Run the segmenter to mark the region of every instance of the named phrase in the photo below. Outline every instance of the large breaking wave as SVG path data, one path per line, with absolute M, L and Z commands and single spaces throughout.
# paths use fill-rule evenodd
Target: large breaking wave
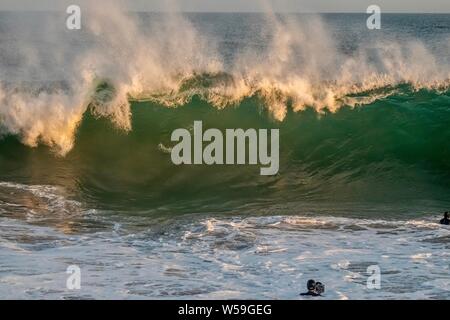
M 106 12 L 102 6 L 93 5 L 83 12 L 83 30 L 78 35 L 63 29 L 60 19 L 48 20 L 40 26 L 43 30 L 33 37 L 22 31 L 30 25 L 7 23 L 2 27 L 12 38 L 2 37 L 0 64 L 2 80 L 0 87 L 0 120 L 1 132 L 18 136 L 23 143 L 32 147 L 42 144 L 48 145 L 60 155 L 65 155 L 74 147 L 76 132 L 87 110 L 98 117 L 107 117 L 119 128 L 126 131 L 132 130 L 130 101 L 150 101 L 168 107 L 187 105 L 195 96 L 219 109 L 236 106 L 253 97 L 257 97 L 274 121 L 284 121 L 290 109 L 296 113 L 311 107 L 320 114 L 337 111 L 344 106 L 368 105 L 377 100 L 400 93 L 399 89 L 406 84 L 410 93 L 425 89 L 444 95 L 449 87 L 450 69 L 448 61 L 435 54 L 419 40 L 409 40 L 399 43 L 388 40 L 362 44 L 350 53 L 340 50 L 328 27 L 319 16 L 291 17 L 267 13 L 264 18 L 266 28 L 254 36 L 262 42 L 258 49 L 249 45 L 227 62 L 215 38 L 200 32 L 191 21 L 182 15 L 173 13 L 167 14 L 161 19 L 141 21 L 134 15 L 127 13 L 118 5 L 108 7 Z

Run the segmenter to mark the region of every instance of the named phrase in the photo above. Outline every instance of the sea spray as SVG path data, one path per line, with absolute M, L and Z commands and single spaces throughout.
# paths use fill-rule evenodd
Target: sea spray
M 47 19 L 39 25 L 43 28 L 37 37 L 23 36 L 31 26 L 6 21 L 6 29 L 19 39 L 2 44 L 0 64 L 1 75 L 0 98 L 0 124 L 2 132 L 18 136 L 25 145 L 35 146 L 40 143 L 50 146 L 60 155 L 65 155 L 74 147 L 76 130 L 87 110 L 98 117 L 108 117 L 117 127 L 126 131 L 132 130 L 130 100 L 152 101 L 168 107 L 184 106 L 197 97 L 220 109 L 238 105 L 248 97 L 258 97 L 275 121 L 284 121 L 290 109 L 297 113 L 311 107 L 319 113 L 335 112 L 343 106 L 363 105 L 395 93 L 398 86 L 409 83 L 415 90 L 426 89 L 446 90 L 449 85 L 449 63 L 444 63 L 422 42 L 414 39 L 397 42 L 386 39 L 359 43 L 351 53 L 343 52 L 335 42 L 330 28 L 320 16 L 286 16 L 267 13 L 260 34 L 254 34 L 265 44 L 257 49 L 249 45 L 230 59 L 220 52 L 217 37 L 198 29 L 185 15 L 173 12 L 143 19 L 128 12 L 118 4 L 110 2 L 106 11 L 102 4 L 83 5 L 83 28 L 79 30 L 67 30 L 58 18 Z M 11 65 L 12 55 L 18 60 Z

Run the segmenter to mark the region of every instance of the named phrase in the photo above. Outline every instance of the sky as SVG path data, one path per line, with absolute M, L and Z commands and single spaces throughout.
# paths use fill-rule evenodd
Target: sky
M 367 7 L 374 4 L 380 6 L 382 12 L 421 12 L 450 13 L 450 0 L 169 0 L 171 3 L 170 8 L 176 7 L 179 11 L 212 12 L 254 12 L 267 11 L 266 8 L 271 7 L 273 11 L 282 12 L 365 12 Z M 0 0 L 0 10 L 62 10 L 72 4 L 82 5 L 90 0 Z M 130 10 L 139 11 L 168 11 L 167 0 L 118 0 L 124 2 Z M 101 0 L 107 7 L 110 0 Z

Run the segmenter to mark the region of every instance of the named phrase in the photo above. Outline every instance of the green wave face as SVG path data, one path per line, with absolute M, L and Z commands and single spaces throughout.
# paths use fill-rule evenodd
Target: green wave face
M 415 92 L 404 85 L 395 94 L 367 105 L 352 108 L 344 107 L 333 113 L 320 114 L 311 109 L 300 112 L 289 111 L 284 121 L 280 122 L 273 119 L 263 102 L 256 97 L 247 98 L 237 106 L 219 110 L 197 97 L 181 107 L 169 108 L 150 102 L 132 102 L 132 130 L 128 133 L 117 129 L 106 119 L 98 119 L 87 112 L 78 131 L 74 148 L 63 158 L 46 147 L 29 148 L 23 145 L 13 136 L 4 137 L 0 143 L 0 180 L 42 184 L 61 185 L 85 202 L 94 202 L 96 207 L 127 209 L 136 208 L 165 213 L 243 210 L 270 208 L 274 204 L 322 206 L 327 203 L 340 204 L 351 203 L 354 209 L 357 204 L 399 204 L 405 207 L 412 205 L 427 207 L 450 203 L 450 129 L 450 93 L 423 90 Z M 204 128 L 217 128 L 223 131 L 228 128 L 278 128 L 280 132 L 280 172 L 275 176 L 259 176 L 259 165 L 190 165 L 175 166 L 171 161 L 170 149 L 174 144 L 170 139 L 171 133 L 178 128 L 191 129 L 195 120 L 202 120 Z

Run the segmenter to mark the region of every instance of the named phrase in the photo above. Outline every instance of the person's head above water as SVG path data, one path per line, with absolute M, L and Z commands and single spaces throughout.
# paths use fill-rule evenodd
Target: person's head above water
M 313 279 L 309 280 L 308 279 L 307 286 L 308 291 L 312 291 L 315 290 L 315 286 L 316 284 L 315 280 L 311 280 Z
M 316 282 L 315 287 L 315 293 L 318 295 L 320 295 L 325 292 L 325 286 L 320 282 Z
M 448 219 L 449 217 L 449 213 L 447 212 L 444 213 L 444 218 Z

